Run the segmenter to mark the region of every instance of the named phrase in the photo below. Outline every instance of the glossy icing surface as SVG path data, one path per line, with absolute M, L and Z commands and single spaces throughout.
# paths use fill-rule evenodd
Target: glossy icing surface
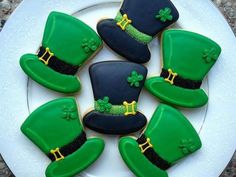
M 42 42 L 42 46 L 49 49 L 51 53 L 59 59 L 69 64 L 79 67 L 95 53 L 101 48 L 102 42 L 98 35 L 91 28 L 81 21 L 69 15 L 58 12 L 51 12 L 48 17 L 45 28 Z M 47 65 L 43 66 L 37 55 L 31 54 L 26 54 L 21 57 L 20 62 L 21 67 L 27 75 L 40 84 L 50 89 L 60 92 L 67 93 L 71 93 L 76 92 L 81 89 L 80 83 L 76 76 L 62 74 L 57 72 L 49 67 Z M 50 60 L 49 53 L 45 53 L 43 60 L 45 61 Z M 62 65 L 57 67 L 63 67 Z
M 97 25 L 97 29 L 99 34 L 107 45 L 118 54 L 127 59 L 133 62 L 140 63 L 144 63 L 148 61 L 149 61 L 151 55 L 147 45 L 146 45 L 142 43 L 138 42 L 132 38 L 128 34 L 117 27 L 117 23 L 115 20 L 111 19 L 106 19 L 108 20 L 103 20 L 98 23 Z
M 170 68 L 175 72 L 184 78 L 194 80 L 202 80 L 217 60 L 221 52 L 221 49 L 219 45 L 210 39 L 206 37 L 199 34 L 188 31 L 171 29 L 164 32 L 162 38 L 163 68 L 168 69 Z
M 101 99 L 107 96 L 109 97 L 109 101 L 114 105 L 119 105 L 123 104 L 123 101 L 131 102 L 134 101 L 138 102 L 139 95 L 142 89 L 147 74 L 147 70 L 144 66 L 137 64 L 129 62 L 119 61 L 108 61 L 106 62 L 102 62 L 91 65 L 89 69 L 90 76 L 95 100 Z M 131 84 L 126 80 L 131 76 L 133 70 L 142 75 L 143 75 L 144 79 L 139 82 L 139 87 L 134 87 L 129 85 Z
M 29 115 L 29 116 L 21 126 L 21 131 L 36 145 L 47 155 L 53 150 L 57 148 L 60 148 L 70 143 L 83 132 L 83 128 L 80 122 L 79 116 L 76 103 L 73 98 L 62 98 L 55 100 L 51 101 L 41 106 Z M 104 147 L 104 143 L 102 139 L 96 138 L 91 138 L 86 141 L 81 147 L 71 154 L 65 157 L 61 160 L 52 162 L 48 167 L 46 171 L 46 176 L 50 177 L 63 176 L 72 176 L 80 172 L 86 168 L 91 164 L 99 157 L 102 152 Z
M 152 36 L 154 36 L 162 30 L 168 26 L 174 23 L 179 17 L 178 11 L 170 0 L 150 0 L 146 2 L 142 0 L 124 0 L 120 10 L 122 14 L 128 14 L 129 17 L 132 21 L 133 26 L 134 26 L 141 31 Z M 171 10 L 172 20 L 169 20 L 165 22 L 163 22 L 154 16 L 158 15 L 160 10 L 165 8 L 169 8 Z
M 178 87 L 174 85 L 171 85 L 167 82 L 161 77 L 150 77 L 152 78 L 148 78 L 145 84 L 145 88 L 153 95 L 159 99 L 166 102 L 170 104 L 177 105 L 183 107 L 193 108 L 200 107 L 204 105 L 208 102 L 208 97 L 204 90 L 202 89 L 189 89 Z
M 90 112 L 86 114 L 83 120 L 85 125 L 90 128 L 97 131 L 104 133 L 111 134 L 127 134 L 132 132 L 137 131 L 143 127 L 146 123 L 146 119 L 144 115 L 138 112 L 136 112 L 137 108 L 139 95 L 142 89 L 147 74 L 147 70 L 144 66 L 137 64 L 129 62 L 119 61 L 109 61 L 105 62 L 101 62 L 91 65 L 89 71 L 93 90 L 94 96 L 96 103 L 100 102 L 99 108 L 95 111 Z M 115 107 L 117 109 L 122 109 L 114 112 Z M 125 102 L 130 105 L 126 107 Z M 110 114 L 111 110 L 114 114 Z
M 189 89 L 183 88 L 179 86 L 175 86 L 174 74 L 179 76 L 184 79 L 189 79 L 193 81 L 202 81 L 216 61 L 221 53 L 221 49 L 219 45 L 210 39 L 206 37 L 199 34 L 187 31 L 182 30 L 178 30 L 172 29 L 164 32 L 162 38 L 163 67 L 163 68 L 167 70 L 171 69 L 173 73 L 170 73 L 169 78 L 155 77 L 148 78 L 145 84 L 145 88 L 155 96 L 160 99 L 168 103 L 184 107 L 200 107 L 206 104 L 208 100 L 208 97 L 205 92 L 201 88 L 197 89 Z M 173 81 L 172 83 L 169 81 Z
M 45 48 L 49 47 L 52 52 L 60 59 L 71 64 L 76 65 L 80 65 L 90 57 L 97 49 L 101 47 L 102 43 L 101 39 L 99 37 L 94 30 L 84 23 L 78 19 L 72 16 L 57 12 L 52 12 L 49 16 L 47 20 L 43 37 L 42 44 Z
M 26 54 L 21 57 L 20 62 L 21 67 L 26 74 L 32 79 L 42 85 L 50 89 L 60 92 L 67 93 L 71 93 L 76 92 L 81 89 L 81 84 L 76 76 L 68 75 L 64 75 L 55 71 L 39 61 L 38 56 L 33 54 Z
M 161 104 L 154 113 L 144 133 L 146 136 L 150 138 L 153 145 L 154 150 L 163 158 L 172 164 L 179 160 L 185 156 L 195 151 L 201 147 L 201 141 L 197 133 L 191 124 L 183 114 L 179 111 L 172 107 L 167 105 Z M 189 145 L 192 147 L 186 146 L 187 149 L 191 147 L 191 151 L 184 152 L 181 147 L 182 141 L 187 140 L 191 140 L 193 142 Z
M 147 44 L 151 41 L 150 37 L 154 37 L 165 28 L 169 26 L 178 20 L 179 15 L 177 10 L 170 0 L 152 0 L 145 2 L 142 0 L 124 0 L 118 14 L 120 13 L 123 17 L 123 18 L 108 19 L 103 20 L 98 23 L 97 28 L 99 34 L 108 46 L 120 55 L 133 62 L 140 63 L 144 63 L 150 60 L 150 53 Z M 166 13 L 165 9 L 169 9 Z
M 190 123 L 184 116 L 184 115 L 177 110 L 167 105 L 161 104 L 156 110 L 151 119 L 144 133 L 146 137 L 150 139 L 150 142 L 155 152 L 165 160 L 172 164 L 176 163 L 176 162 L 189 154 L 190 154 L 201 148 L 201 141 L 197 133 L 194 129 Z M 135 139 L 128 137 L 122 137 L 119 142 L 119 149 L 122 157 L 125 162 L 135 175 L 139 177 L 146 177 L 155 176 L 166 177 L 169 175 L 163 170 L 162 170 L 150 162 L 141 151 L 141 149 Z

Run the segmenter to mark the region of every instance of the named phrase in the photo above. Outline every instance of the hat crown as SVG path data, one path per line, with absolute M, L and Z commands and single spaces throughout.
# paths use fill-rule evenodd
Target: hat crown
M 80 135 L 83 130 L 82 126 L 80 122 L 76 103 L 73 98 L 63 98 L 54 100 L 45 104 L 41 106 L 33 112 L 30 115 L 22 125 L 21 129 L 41 150 L 47 154 L 52 150 L 62 147 L 72 142 L 76 138 Z
M 137 101 L 147 75 L 147 70 L 144 66 L 137 64 L 129 62 L 117 61 L 110 61 L 108 62 L 102 62 L 94 64 L 89 68 L 90 75 L 94 96 L 95 100 L 102 99 L 105 97 L 109 97 L 109 102 L 114 105 L 122 105 L 125 100 L 129 103 L 133 101 Z
M 43 37 L 42 46 L 46 48 L 48 47 L 50 50 L 56 57 L 65 62 L 74 65 L 79 66 L 87 60 L 92 55 L 93 55 L 102 44 L 101 40 L 95 32 L 87 25 L 74 17 L 62 13 L 56 12 L 51 12 L 47 20 L 45 28 Z
M 221 49 L 219 45 L 210 39 L 202 35 L 187 31 L 181 30 L 168 30 L 163 33 L 162 42 L 163 61 L 163 65 L 166 70 L 171 69 L 172 71 L 185 79 L 198 80 L 202 80 L 209 71 L 216 61 L 221 53 Z
M 140 31 L 149 35 L 154 36 L 163 29 L 168 26 L 177 21 L 179 15 L 177 10 L 173 4 L 170 0 L 150 0 L 146 2 L 142 0 L 124 0 L 122 5 L 120 11 L 123 14 L 127 14 L 129 19 L 132 20 L 132 25 L 138 29 Z M 157 18 L 156 19 L 156 15 L 158 15 L 160 10 L 164 10 L 165 8 L 169 8 L 171 12 L 169 13 L 172 17 L 172 19 L 164 22 Z
M 172 163 L 197 150 L 201 147 L 201 141 L 197 133 L 190 123 L 180 112 L 173 108 L 167 105 L 161 104 L 157 109 L 152 117 L 150 122 L 145 132 L 146 137 L 150 138 L 151 143 L 156 153 L 166 160 L 170 163 Z

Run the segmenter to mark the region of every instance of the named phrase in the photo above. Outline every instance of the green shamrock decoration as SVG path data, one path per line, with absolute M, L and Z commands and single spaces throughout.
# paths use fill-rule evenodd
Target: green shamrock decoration
M 157 19 L 160 19 L 160 21 L 165 22 L 168 20 L 170 21 L 174 18 L 173 17 L 171 14 L 171 9 L 170 8 L 167 8 L 159 10 L 159 14 L 155 16 Z
M 107 112 L 109 112 L 112 107 L 112 105 L 113 104 L 109 103 L 109 97 L 106 96 L 102 99 L 97 100 L 97 103 L 96 110 L 102 113 Z
M 90 52 L 91 51 L 96 51 L 98 47 L 97 44 L 97 43 L 92 37 L 89 41 L 87 38 L 83 39 L 82 46 L 82 47 L 86 53 Z
M 75 107 L 68 107 L 64 106 L 63 111 L 62 118 L 65 119 L 69 121 L 69 120 L 73 120 L 77 118 L 76 109 Z
M 217 58 L 216 50 L 213 48 L 209 49 L 205 49 L 203 52 L 203 57 L 206 62 L 209 63 L 213 60 L 216 60 Z
M 194 144 L 193 145 L 193 140 L 192 139 L 186 140 L 188 139 L 183 139 L 180 144 L 179 147 L 182 151 L 184 155 L 185 154 L 188 154 L 195 151 L 196 148 Z
M 129 76 L 127 80 L 130 84 L 130 86 L 132 86 L 139 87 L 140 85 L 140 83 L 138 83 L 144 79 L 143 75 L 139 74 L 135 71 L 132 71 L 130 78 Z

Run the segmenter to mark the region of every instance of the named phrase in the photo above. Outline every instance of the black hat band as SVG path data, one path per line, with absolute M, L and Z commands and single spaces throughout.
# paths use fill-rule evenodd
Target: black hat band
M 171 164 L 158 155 L 154 150 L 149 138 L 145 138 L 147 137 L 143 134 L 142 135 L 139 139 L 138 137 L 137 141 L 138 143 L 142 153 L 143 153 L 150 162 L 159 168 L 163 170 L 164 170 L 168 169 L 171 165 Z
M 41 61 L 46 65 L 48 66 L 55 71 L 60 73 L 62 74 L 71 75 L 75 75 L 78 70 L 79 67 L 77 66 L 72 65 L 63 61 L 59 59 L 51 52 L 49 48 L 45 48 L 41 46 L 37 55 L 38 55 L 40 61 Z
M 79 149 L 86 141 L 87 140 L 86 135 L 84 131 L 82 131 L 82 133 L 70 143 L 60 148 L 57 148 L 53 150 L 52 149 L 48 155 L 49 158 L 53 161 L 58 161 L 63 159 L 67 156 L 73 153 Z
M 166 81 L 173 85 L 178 86 L 183 88 L 192 89 L 199 89 L 202 83 L 202 81 L 196 81 L 188 79 L 185 79 L 180 76 L 176 73 L 175 73 L 170 69 L 167 70 L 163 68 L 161 73 L 160 76 L 161 78 L 162 76 L 165 80 Z

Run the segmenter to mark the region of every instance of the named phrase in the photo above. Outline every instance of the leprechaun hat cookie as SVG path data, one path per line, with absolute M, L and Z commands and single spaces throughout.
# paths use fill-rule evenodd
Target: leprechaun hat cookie
M 124 161 L 127 165 L 137 177 L 168 177 L 166 170 L 175 163 L 179 160 L 201 148 L 201 141 L 197 133 L 188 120 L 184 116 L 184 115 L 174 108 L 167 105 L 161 104 L 156 110 L 151 119 L 145 131 L 137 140 L 131 137 L 124 137 L 120 139 L 119 144 L 119 150 Z
M 104 141 L 99 138 L 86 138 L 86 135 L 80 122 L 76 103 L 73 98 L 62 98 L 49 102 L 41 106 L 29 115 L 21 127 L 21 131 L 35 144 L 50 158 L 52 162 L 49 165 L 46 170 L 46 177 L 70 177 L 75 175 L 79 173 L 85 169 L 93 163 L 100 156 L 103 151 L 104 147 Z
M 170 0 L 151 0 L 147 1 L 141 0 L 124 0 L 120 9 L 115 19 L 107 19 L 100 21 L 97 25 L 97 31 L 101 37 L 110 48 L 120 55 L 133 62 L 140 63 L 144 63 L 149 61 L 151 55 L 148 47 L 148 43 L 161 31 L 165 28 L 176 22 L 179 16 L 178 11 Z
M 147 74 L 147 70 L 144 66 L 137 64 L 129 62 L 121 61 L 108 61 L 106 62 L 102 62 L 96 63 L 90 66 L 89 71 L 95 100 L 94 105 L 94 110 L 86 114 L 83 119 L 84 124 L 89 128 L 98 132 L 108 134 L 127 134 L 138 131 L 143 128 L 146 124 L 146 117 L 141 113 L 137 111 L 138 103 L 138 98 L 144 84 L 145 79 Z
M 200 88 L 202 81 L 211 68 L 217 60 L 221 52 L 221 49 L 219 45 L 210 39 L 206 37 L 199 34 L 187 31 L 181 30 L 176 30 L 172 29 L 164 32 L 162 38 L 162 48 L 163 68 L 160 77 L 152 77 L 147 79 L 145 83 L 145 88 L 152 94 L 162 100 L 169 103 L 180 106 L 185 107 L 199 107 L 204 105 L 208 102 L 208 97 L 204 90 Z
M 42 45 L 39 50 L 37 54 L 26 54 L 21 57 L 20 62 L 21 67 L 27 75 L 40 84 L 50 89 L 60 92 L 67 93 L 71 93 L 76 92 L 80 90 L 81 86 L 80 82 L 76 75 L 79 68 L 82 64 L 98 52 L 98 51 L 102 46 L 102 42 L 101 40 L 94 30 L 81 21 L 69 15 L 57 12 L 51 12 L 47 20 L 42 41 Z

